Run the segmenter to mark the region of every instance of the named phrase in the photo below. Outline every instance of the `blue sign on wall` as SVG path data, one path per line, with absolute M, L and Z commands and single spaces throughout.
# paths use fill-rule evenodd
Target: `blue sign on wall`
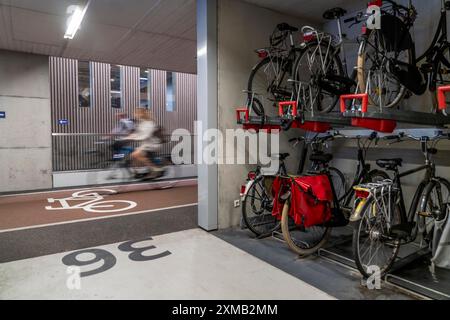
M 68 119 L 62 119 L 58 120 L 59 125 L 68 125 L 69 123 Z
M 0 111 L 0 119 L 5 119 L 6 117 L 6 112 L 2 111 Z

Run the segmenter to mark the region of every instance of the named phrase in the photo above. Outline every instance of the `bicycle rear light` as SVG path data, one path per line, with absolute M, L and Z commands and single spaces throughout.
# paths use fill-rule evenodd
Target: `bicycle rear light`
M 241 197 L 244 196 L 246 189 L 246 185 L 241 185 L 240 194 Z
M 315 40 L 316 37 L 315 32 L 314 32 L 310 31 L 312 32 L 307 32 L 303 33 L 303 41 L 305 42 L 309 42 Z
M 382 2 L 384 1 L 381 0 L 374 0 L 376 1 L 372 1 L 368 3 L 368 6 L 376 6 L 380 7 L 382 6 Z
M 367 199 L 369 197 L 370 193 L 369 191 L 362 189 L 355 189 L 355 197 L 361 199 Z
M 263 49 L 259 49 L 261 50 L 257 50 L 256 52 L 259 58 L 264 59 L 268 57 L 268 53 L 267 50 Z
M 256 177 L 256 173 L 254 172 L 249 172 L 248 175 L 248 179 L 250 180 L 254 180 Z
M 366 25 L 363 25 L 362 28 L 362 35 L 367 35 L 368 33 L 368 29 Z

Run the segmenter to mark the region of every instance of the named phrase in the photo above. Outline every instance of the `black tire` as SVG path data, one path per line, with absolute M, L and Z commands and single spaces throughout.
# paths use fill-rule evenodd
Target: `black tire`
M 312 109 L 321 113 L 326 113 L 330 112 L 335 108 L 340 96 L 322 89 L 317 83 L 317 75 L 321 76 L 325 72 L 344 79 L 345 77 L 345 73 L 339 56 L 331 45 L 330 50 L 329 57 L 332 57 L 333 61 L 326 70 L 311 70 L 310 66 L 308 66 L 308 70 L 305 69 L 305 59 L 308 59 L 308 54 L 312 52 L 315 54 L 319 52 L 318 50 L 314 50 L 318 47 L 318 41 L 309 41 L 302 50 L 300 54 L 297 58 L 294 65 L 293 72 L 295 83 L 294 90 L 296 98 L 302 103 L 305 110 L 310 111 Z M 299 82 L 308 82 L 313 90 L 315 90 L 314 99 L 311 99 L 309 90 L 299 90 Z M 321 52 L 326 52 L 329 44 L 322 40 L 321 45 L 322 49 Z M 328 98 L 324 99 L 327 95 Z M 314 61 L 320 61 L 318 59 Z M 334 84 L 339 86 L 337 83 Z
M 290 207 L 290 200 L 285 202 L 282 213 L 281 226 L 283 237 L 290 249 L 302 257 L 313 254 L 325 245 L 331 233 L 332 228 L 330 227 L 315 226 L 307 228 L 296 226 L 293 220 L 289 215 Z
M 434 232 L 434 224 L 436 220 L 440 221 L 446 218 L 446 215 L 450 201 L 450 182 L 445 179 L 439 178 L 439 179 L 426 187 L 420 203 L 419 212 L 423 213 L 428 212 L 434 213 L 433 217 L 424 217 L 423 215 L 419 216 L 417 222 L 418 230 L 421 235 L 428 243 L 432 243 Z M 440 192 L 440 196 L 438 196 L 438 192 Z
M 328 168 L 330 174 L 332 183 L 333 183 L 333 187 L 335 191 L 337 199 L 341 202 L 342 200 L 345 195 L 347 188 L 347 184 L 345 176 L 341 171 L 336 168 L 332 167 Z
M 356 266 L 364 278 L 369 278 L 371 274 L 367 272 L 366 266 L 368 267 L 367 263 L 371 263 L 370 266 L 378 266 L 382 277 L 390 270 L 396 259 L 400 246 L 400 241 L 385 238 L 383 232 L 379 232 L 378 228 L 383 227 L 383 221 L 381 221 L 380 215 L 374 216 L 372 211 L 374 202 L 374 197 L 369 197 L 366 201 L 361 210 L 361 219 L 354 223 L 353 240 L 352 246 L 353 248 L 353 254 Z M 381 249 L 387 249 L 388 253 L 384 255 L 385 262 L 381 263 L 379 257 L 378 260 L 374 260 L 374 255 L 368 262 L 364 259 L 368 252 L 372 254 L 372 244 L 377 244 L 378 241 L 380 244 L 377 248 L 373 250 L 375 254 Z M 399 209 L 397 204 L 397 210 L 393 210 L 395 215 L 391 223 L 395 224 L 395 220 L 398 224 L 400 220 L 399 213 Z M 360 248 L 367 243 L 371 245 L 370 249 Z M 365 231 L 367 226 L 371 227 L 369 233 Z M 378 239 L 376 237 L 377 234 L 381 234 Z M 368 237 L 371 237 L 376 240 L 372 240 Z M 378 225 L 377 223 L 376 219 L 378 219 Z
M 273 203 L 273 199 L 271 187 L 275 178 L 274 176 L 258 176 L 253 183 L 246 194 L 242 202 L 242 212 L 243 220 L 248 229 L 258 237 L 263 237 L 271 234 L 280 228 L 280 222 L 272 215 Z
M 253 111 L 259 116 L 263 116 L 267 113 L 265 109 L 271 104 L 275 107 L 277 107 L 277 102 L 287 100 L 291 100 L 293 87 L 288 81 L 290 76 L 287 70 L 284 73 L 279 85 L 280 91 L 286 91 L 285 95 L 274 92 L 271 88 L 275 79 L 274 75 L 265 72 L 265 68 L 271 63 L 278 63 L 282 64 L 286 62 L 283 59 L 274 57 L 266 57 L 259 62 L 252 70 L 248 82 L 248 104 L 250 104 Z M 267 68 L 268 70 L 272 70 L 274 68 Z

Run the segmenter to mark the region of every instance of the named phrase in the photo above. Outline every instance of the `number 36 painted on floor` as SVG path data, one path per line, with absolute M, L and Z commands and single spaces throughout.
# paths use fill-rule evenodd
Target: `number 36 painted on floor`
M 89 249 L 73 252 L 63 257 L 62 260 L 63 264 L 67 266 L 75 266 L 80 267 L 95 264 L 103 260 L 103 264 L 96 269 L 79 273 L 81 277 L 86 277 L 104 272 L 114 267 L 117 261 L 116 257 L 111 253 L 102 249 L 92 248 L 94 249 Z M 123 243 L 118 246 L 118 249 L 123 252 L 129 252 L 128 258 L 133 261 L 141 262 L 154 260 L 165 257 L 172 253 L 168 251 L 153 255 L 143 255 L 143 253 L 149 250 L 155 249 L 156 247 L 152 245 L 140 248 L 134 248 L 133 245 L 140 242 L 149 241 L 154 239 L 150 238 L 137 241 L 130 241 Z M 78 257 L 83 254 L 94 254 L 93 258 L 89 260 L 79 260 Z

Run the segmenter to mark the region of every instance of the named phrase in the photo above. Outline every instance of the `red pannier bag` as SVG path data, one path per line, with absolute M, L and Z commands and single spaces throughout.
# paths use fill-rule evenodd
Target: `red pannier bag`
M 312 176 L 303 176 L 292 179 L 291 190 L 291 204 L 290 215 L 294 220 L 295 224 L 303 226 L 306 228 L 327 223 L 331 220 L 332 216 L 331 204 L 333 203 L 333 194 L 329 178 L 325 175 L 316 175 Z

